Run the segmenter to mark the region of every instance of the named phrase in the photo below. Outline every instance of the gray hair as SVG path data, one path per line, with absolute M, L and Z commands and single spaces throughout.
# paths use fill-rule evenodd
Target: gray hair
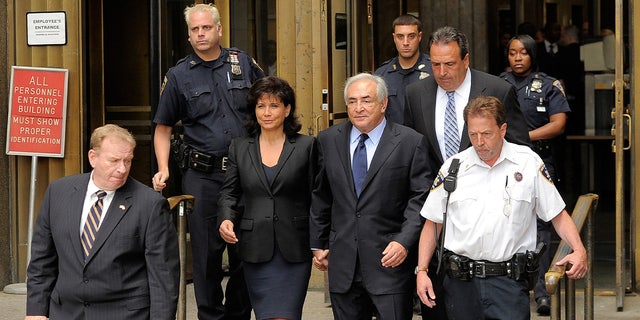
M 347 79 L 344 89 L 344 96 L 345 104 L 348 104 L 348 88 L 353 84 L 358 81 L 365 80 L 370 81 L 376 83 L 377 91 L 376 93 L 378 102 L 380 102 L 385 99 L 388 95 L 388 90 L 384 79 L 379 76 L 368 73 L 360 73 Z
M 212 4 L 193 4 L 195 5 L 187 6 L 184 10 L 184 16 L 187 26 L 189 26 L 189 19 L 192 13 L 197 12 L 209 12 L 212 16 L 213 19 L 216 26 L 220 26 L 221 25 L 219 12 L 216 7 Z
M 446 44 L 453 41 L 457 43 L 460 48 L 461 60 L 469 53 L 469 48 L 468 41 L 466 35 L 455 28 L 450 26 L 445 26 L 436 30 L 432 35 L 430 40 L 429 47 L 435 44 Z

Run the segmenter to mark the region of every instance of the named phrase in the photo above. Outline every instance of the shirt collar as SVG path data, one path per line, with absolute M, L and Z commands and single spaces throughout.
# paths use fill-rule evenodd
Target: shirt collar
M 453 91 L 457 94 L 457 95 L 462 97 L 466 96 L 468 97 L 470 93 L 471 87 L 471 75 L 470 68 L 467 68 L 466 74 L 464 79 L 460 86 Z M 446 91 L 438 85 L 437 90 L 437 95 L 438 95 L 442 97 L 447 98 L 446 95 L 447 91 Z M 458 101 L 457 98 L 456 101 Z
M 114 193 L 115 193 L 115 190 L 109 191 L 101 189 L 95 185 L 94 180 L 93 182 L 94 171 L 92 170 L 91 172 L 89 181 L 87 189 L 87 194 L 91 194 L 92 197 L 95 196 L 96 192 L 100 190 L 102 190 L 106 192 L 107 194 L 107 196 L 109 196 Z
M 382 122 L 367 134 L 369 138 L 374 145 L 377 145 L 380 140 L 385 127 L 387 122 L 386 118 L 383 118 Z M 350 134 L 350 142 L 353 143 L 357 143 L 360 135 L 362 133 L 354 126 L 353 125 Z
M 503 138 L 503 145 L 499 157 L 492 167 L 495 167 L 504 161 L 508 161 L 512 163 L 517 163 L 516 152 L 512 144 L 508 142 Z M 468 148 L 471 151 L 464 160 L 469 161 L 468 167 L 475 165 L 488 168 L 488 166 L 485 162 L 481 160 L 476 152 L 472 146 Z

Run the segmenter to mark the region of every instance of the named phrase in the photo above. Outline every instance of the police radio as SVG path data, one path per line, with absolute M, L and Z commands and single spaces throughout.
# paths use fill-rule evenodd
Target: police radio
M 457 175 L 459 168 L 460 163 L 459 159 L 455 158 L 454 158 L 449 168 L 448 173 L 444 180 L 444 189 L 448 192 L 450 193 L 456 190 Z

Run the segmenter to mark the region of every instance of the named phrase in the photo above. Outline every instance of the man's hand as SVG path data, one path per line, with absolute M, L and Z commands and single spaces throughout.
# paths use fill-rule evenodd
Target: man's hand
M 323 271 L 327 271 L 328 269 L 328 259 L 329 251 L 330 250 L 327 249 L 323 250 L 314 250 L 312 251 L 314 256 L 313 259 L 313 264 L 318 270 Z
M 159 171 L 153 176 L 152 181 L 153 187 L 155 191 L 162 191 L 166 186 L 166 181 L 167 181 L 169 177 L 169 172 Z
M 228 243 L 233 244 L 237 243 L 238 241 L 234 231 L 234 223 L 230 220 L 224 220 L 221 224 L 219 230 L 219 232 L 223 240 Z
M 571 279 L 581 279 L 585 276 L 588 269 L 587 264 L 586 252 L 582 250 L 578 251 L 575 251 L 567 255 L 556 263 L 556 265 L 564 265 L 568 263 L 571 264 L 571 268 L 566 271 L 566 275 Z
M 436 298 L 432 283 L 426 271 L 421 271 L 416 275 L 416 279 L 417 293 L 421 301 L 428 307 L 433 308 L 436 304 Z
M 26 315 L 25 320 L 46 320 L 49 319 L 45 316 L 27 316 Z
M 382 253 L 382 258 L 381 260 L 382 266 L 394 268 L 398 266 L 403 263 L 407 256 L 408 252 L 403 245 L 395 241 L 391 241 Z

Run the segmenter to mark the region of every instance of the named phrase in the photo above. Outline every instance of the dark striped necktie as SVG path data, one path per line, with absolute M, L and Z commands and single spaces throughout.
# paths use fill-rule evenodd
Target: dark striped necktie
M 92 206 L 89 211 L 83 230 L 81 238 L 82 242 L 83 252 L 85 260 L 89 256 L 99 228 L 102 216 L 103 206 L 103 199 L 107 194 L 104 190 L 100 190 L 96 192 L 98 199 Z

